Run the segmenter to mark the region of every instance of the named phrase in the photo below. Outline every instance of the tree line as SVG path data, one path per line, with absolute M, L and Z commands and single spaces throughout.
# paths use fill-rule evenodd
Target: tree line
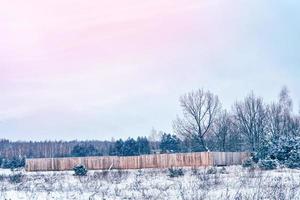
M 0 157 L 10 158 L 15 157 L 25 157 L 30 158 L 63 157 L 70 156 L 75 146 L 80 146 L 84 147 L 88 146 L 92 146 L 103 155 L 109 155 L 109 148 L 113 143 L 113 141 L 100 141 L 96 140 L 88 141 L 28 141 L 10 141 L 3 138 L 0 142 Z
M 222 108 L 218 96 L 208 91 L 201 89 L 187 93 L 181 96 L 179 100 L 182 111 L 182 115 L 173 121 L 173 125 L 174 133 L 166 133 L 160 132 L 158 138 L 146 137 L 129 138 L 125 140 L 121 139 L 109 141 L 71 141 L 13 142 L 4 139 L 0 141 L 0 162 L 9 164 L 8 160 L 19 159 L 21 164 L 24 157 L 31 158 L 56 157 L 79 156 L 105 156 L 109 155 L 118 156 L 130 156 L 157 153 L 193 152 L 210 151 L 243 151 L 256 152 L 258 156 L 263 157 L 270 156 L 281 157 L 274 152 L 274 149 L 280 148 L 286 151 L 298 151 L 298 149 L 289 148 L 287 144 L 298 144 L 300 135 L 300 115 L 293 112 L 293 102 L 291 97 L 287 88 L 283 87 L 278 96 L 277 101 L 270 103 L 266 103 L 262 98 L 257 96 L 252 92 L 242 100 L 235 102 L 229 110 Z
M 286 87 L 284 87 L 280 93 L 277 101 L 269 104 L 265 103 L 261 97 L 257 97 L 253 92 L 246 97 L 242 101 L 238 101 L 232 106 L 231 110 L 222 109 L 218 96 L 214 95 L 209 91 L 199 90 L 185 94 L 180 99 L 180 103 L 183 110 L 183 115 L 174 121 L 174 129 L 178 136 L 187 142 L 189 146 L 189 151 L 205 151 L 209 150 L 230 151 L 247 151 L 256 152 L 271 142 L 275 142 L 283 138 L 296 138 L 300 136 L 300 115 L 293 113 L 293 102 Z

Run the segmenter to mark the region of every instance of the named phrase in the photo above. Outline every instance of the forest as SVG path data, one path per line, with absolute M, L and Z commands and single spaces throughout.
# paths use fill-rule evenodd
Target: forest
M 11 141 L 4 139 L 0 140 L 0 165 L 4 168 L 18 167 L 24 165 L 24 158 L 68 157 L 101 156 L 111 155 L 118 156 L 130 156 L 157 153 L 195 152 L 212 151 L 237 152 L 244 151 L 253 153 L 253 160 L 255 161 L 268 159 L 270 163 L 279 162 L 289 165 L 291 167 L 300 167 L 300 115 L 294 113 L 293 101 L 286 86 L 279 93 L 277 102 L 267 103 L 262 98 L 257 96 L 252 92 L 241 101 L 236 101 L 229 110 L 224 109 L 217 95 L 205 90 L 201 89 L 187 93 L 181 96 L 179 100 L 182 111 L 182 115 L 177 117 L 173 122 L 173 133 L 168 133 L 153 130 L 150 136 L 140 136 L 135 139 L 131 138 L 106 141 L 97 141 L 99 140 L 88 141 Z

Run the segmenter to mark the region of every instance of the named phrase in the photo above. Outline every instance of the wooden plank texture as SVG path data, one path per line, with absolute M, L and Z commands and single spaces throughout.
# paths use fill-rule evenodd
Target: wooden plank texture
M 30 159 L 26 159 L 26 171 L 57 171 L 72 170 L 75 165 L 81 164 L 85 165 L 89 170 L 96 170 L 119 169 L 131 169 L 154 168 L 186 167 L 214 166 L 220 166 L 235 165 L 242 164 L 243 160 L 249 157 L 249 153 L 243 152 L 201 152 L 197 153 L 188 153 L 166 154 L 158 154 L 148 155 L 134 156 L 122 157 L 114 156 L 92 157 L 76 157 L 54 158 L 46 158 Z

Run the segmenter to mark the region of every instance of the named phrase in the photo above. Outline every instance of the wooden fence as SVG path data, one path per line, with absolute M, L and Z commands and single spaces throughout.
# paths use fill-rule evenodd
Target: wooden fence
M 55 158 L 46 158 L 30 159 L 26 159 L 26 171 L 57 171 L 72 170 L 75 165 L 81 164 L 85 165 L 89 170 L 96 170 L 119 169 L 131 169 L 154 168 L 186 167 L 214 166 L 215 165 L 221 166 L 232 165 L 237 165 L 242 163 L 245 158 L 249 157 L 249 153 L 243 152 L 202 152 L 198 153 L 188 153 L 166 154 L 159 154 L 147 155 L 135 156 L 121 157 L 115 156 L 93 157 L 77 157 Z

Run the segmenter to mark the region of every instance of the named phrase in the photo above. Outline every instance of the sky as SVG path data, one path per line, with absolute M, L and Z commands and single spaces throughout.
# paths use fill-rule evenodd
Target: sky
M 300 103 L 300 24 L 300 2 L 296 0 L 253 0 L 249 1 L 239 0 L 155 0 L 148 1 L 132 0 L 25 0 L 0 1 L 0 137 L 12 140 L 82 140 L 136 137 L 140 135 L 149 135 L 152 129 L 168 132 L 172 132 L 172 122 L 181 111 L 178 99 L 182 94 L 200 88 L 207 89 L 219 96 L 224 108 L 229 109 L 234 102 L 242 99 L 252 90 L 268 102 L 275 101 L 281 88 L 286 85 L 291 93 L 296 109 Z

